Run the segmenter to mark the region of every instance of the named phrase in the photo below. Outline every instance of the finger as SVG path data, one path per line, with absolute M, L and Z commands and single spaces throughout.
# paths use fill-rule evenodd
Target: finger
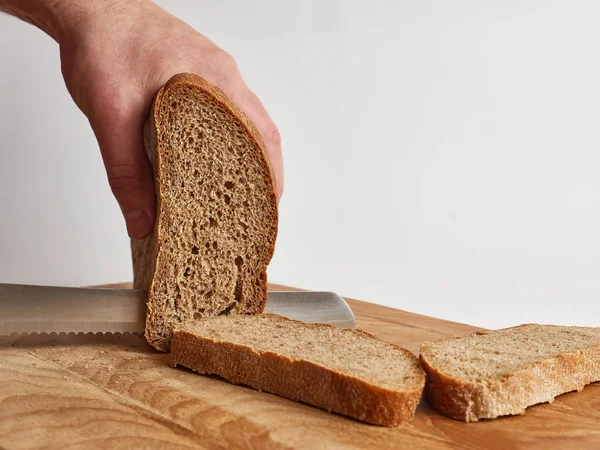
M 275 180 L 276 190 L 278 200 L 282 198 L 284 187 L 284 171 L 282 145 L 280 133 L 258 97 L 247 87 L 243 81 L 239 81 L 236 84 L 228 83 L 222 89 L 244 112 L 254 124 L 260 133 L 266 148 L 269 159 L 272 167 Z
M 273 169 L 278 200 L 282 198 L 284 187 L 284 174 L 283 157 L 281 137 L 280 133 L 262 104 L 256 95 L 251 92 L 247 96 L 246 101 L 242 101 L 242 108 L 256 126 L 262 137 Z
M 143 138 L 143 126 L 146 114 L 143 105 L 144 101 L 131 102 L 131 96 L 127 102 L 123 95 L 111 100 L 104 98 L 94 110 L 98 112 L 89 119 L 99 144 L 105 166 L 109 184 L 123 214 L 126 224 L 128 233 L 131 238 L 140 239 L 149 235 L 153 229 L 156 211 L 153 174 L 151 166 L 144 149 Z
M 198 73 L 205 77 L 208 81 L 222 89 L 225 94 L 237 104 L 256 126 L 264 142 L 273 172 L 278 202 L 280 200 L 284 189 L 284 172 L 281 139 L 280 133 L 258 97 L 245 84 L 235 60 L 230 54 L 217 47 L 208 53 L 206 58 L 198 63 Z

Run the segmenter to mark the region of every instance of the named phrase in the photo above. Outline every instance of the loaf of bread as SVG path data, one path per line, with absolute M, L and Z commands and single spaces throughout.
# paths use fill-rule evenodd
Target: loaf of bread
M 146 239 L 132 241 L 134 288 L 148 291 L 146 328 L 145 335 L 149 343 L 159 350 L 168 351 L 174 325 L 190 320 L 226 314 L 262 313 L 267 299 L 266 268 L 274 252 L 278 221 L 277 201 L 271 167 L 259 132 L 241 110 L 221 91 L 200 77 L 192 74 L 181 74 L 173 77 L 156 95 L 144 133 L 145 148 L 154 170 L 157 201 L 157 219 L 153 234 Z
M 414 416 L 425 382 L 425 375 L 416 357 L 408 351 L 390 343 L 385 342 L 359 330 L 341 329 L 321 324 L 309 324 L 284 318 L 274 314 L 261 314 L 249 316 L 224 316 L 192 322 L 176 327 L 172 341 L 170 359 L 172 366 L 181 365 L 203 374 L 215 374 L 235 384 L 242 384 L 341 414 L 369 423 L 386 426 L 394 426 L 410 421 Z
M 440 340 L 421 344 L 420 359 L 427 374 L 425 397 L 428 403 L 439 412 L 453 418 L 469 422 L 523 413 L 528 406 L 551 401 L 558 395 L 575 390 L 580 391 L 587 384 L 600 380 L 600 328 L 570 327 L 530 324 L 496 331 L 481 331 L 461 337 Z

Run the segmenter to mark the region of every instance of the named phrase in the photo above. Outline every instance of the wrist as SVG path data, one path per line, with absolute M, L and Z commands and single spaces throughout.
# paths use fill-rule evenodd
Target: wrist
M 111 9 L 128 6 L 138 3 L 150 3 L 150 0 L 104 0 L 100 1 L 80 0 L 0 0 L 0 10 L 19 18 L 39 28 L 59 43 L 77 36 L 79 28 L 91 18 L 102 12 L 110 11 Z
M 64 1 L 60 0 L 0 0 L 0 10 L 16 17 L 39 28 L 55 40 L 58 41 L 63 32 L 64 15 L 66 13 Z

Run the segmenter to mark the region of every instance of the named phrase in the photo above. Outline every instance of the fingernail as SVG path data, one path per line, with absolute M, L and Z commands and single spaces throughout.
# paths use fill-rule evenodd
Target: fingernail
M 151 224 L 149 215 L 143 210 L 134 210 L 124 213 L 124 217 L 126 221 L 127 230 L 130 237 L 134 239 L 140 239 L 146 237 L 151 231 L 152 224 Z

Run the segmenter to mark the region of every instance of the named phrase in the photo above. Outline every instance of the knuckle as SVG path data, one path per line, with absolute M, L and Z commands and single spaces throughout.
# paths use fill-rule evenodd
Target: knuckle
M 246 88 L 243 93 L 243 97 L 242 106 L 258 124 L 264 129 L 268 124 L 269 128 L 274 127 L 268 119 L 268 117 L 263 105 L 259 98 L 251 91 Z
M 268 143 L 272 145 L 281 146 L 282 139 L 281 134 L 277 127 L 273 125 L 267 132 L 266 140 L 267 142 Z
M 241 77 L 237 63 L 231 54 L 219 48 L 210 49 L 205 56 L 200 72 L 213 79 L 218 86 L 225 86 L 238 84 Z
M 231 54 L 221 49 L 219 49 L 214 51 L 212 57 L 215 62 L 222 70 L 229 71 L 237 71 L 238 68 L 237 63 L 234 58 Z
M 115 88 L 108 86 L 100 86 L 94 96 L 94 108 L 97 113 L 102 115 L 105 119 L 109 118 L 111 122 L 121 123 L 129 118 L 131 114 L 128 102 L 126 100 L 127 96 L 123 89 Z
M 107 170 L 108 180 L 111 189 L 114 195 L 117 197 L 130 194 L 139 191 L 142 187 L 142 179 L 135 169 L 133 165 L 127 164 L 122 164 L 118 165 L 114 165 Z
M 96 123 L 109 125 L 129 123 L 135 114 L 135 102 L 137 99 L 136 93 L 130 86 L 124 85 L 115 85 L 115 83 L 102 79 L 92 80 L 85 88 L 84 94 L 86 107 L 84 111 L 90 120 Z
M 280 131 L 272 121 L 259 98 L 254 93 L 250 93 L 246 97 L 243 106 L 251 119 L 254 119 L 254 122 L 261 131 L 261 135 L 266 145 L 278 147 L 281 147 L 282 137 Z

